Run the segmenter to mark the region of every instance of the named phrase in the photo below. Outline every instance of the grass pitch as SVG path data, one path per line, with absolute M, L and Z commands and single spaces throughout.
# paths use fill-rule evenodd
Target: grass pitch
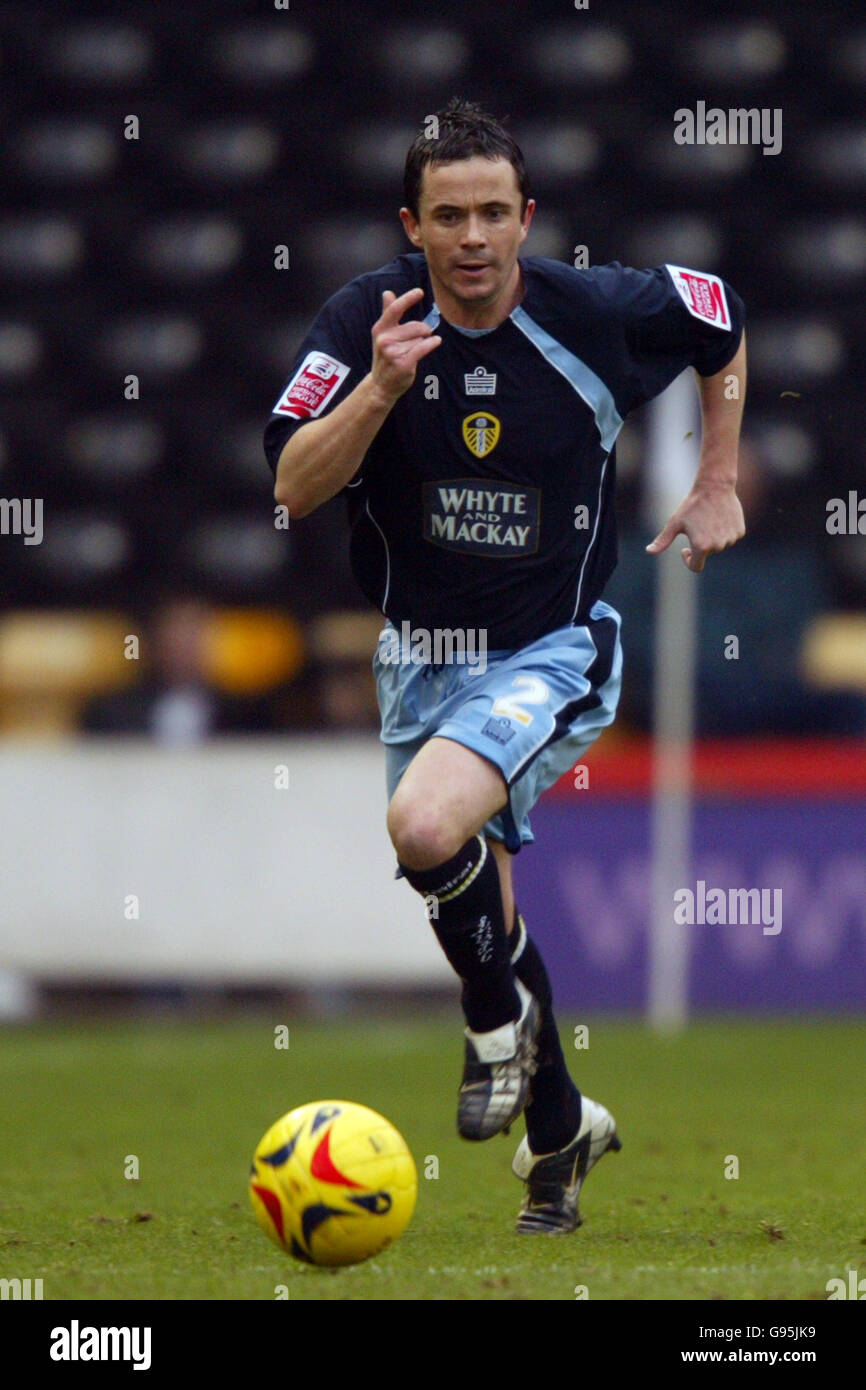
M 110 1023 L 99 1026 L 45 1026 L 0 1032 L 0 1084 L 5 1122 L 0 1137 L 0 1277 L 43 1278 L 45 1299 L 272 1300 L 279 1285 L 287 1286 L 290 1300 L 573 1300 L 580 1285 L 592 1300 L 826 1299 L 826 1280 L 866 1266 L 866 1227 L 862 1146 L 866 1123 L 866 1090 L 862 1082 L 866 1023 L 700 1021 L 676 1039 L 655 1038 L 639 1022 L 591 1021 L 588 1050 L 574 1051 L 571 1030 L 562 1028 L 570 1065 L 581 1086 L 615 1113 L 624 1148 L 606 1156 L 589 1178 L 581 1202 L 585 1226 L 567 1238 L 517 1237 L 512 1230 L 521 1190 L 509 1163 L 523 1127 L 481 1145 L 466 1145 L 455 1135 L 455 1096 L 463 1057 L 457 1012 L 445 1022 L 390 1019 L 311 1024 L 285 1017 L 226 1023 Z M 264 1131 L 280 1114 L 310 1099 L 352 1099 L 381 1111 L 406 1135 L 419 1169 L 419 1201 L 411 1226 L 395 1246 L 367 1264 L 337 1271 L 309 1268 L 280 1255 L 255 1225 L 246 1190 L 250 1155 Z M 274 1047 L 274 1028 L 288 1023 L 290 1048 Z

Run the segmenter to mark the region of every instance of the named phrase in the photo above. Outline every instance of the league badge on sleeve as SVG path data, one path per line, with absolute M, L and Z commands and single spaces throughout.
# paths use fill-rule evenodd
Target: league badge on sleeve
M 348 366 L 319 351 L 314 351 L 307 354 L 294 376 L 275 406 L 272 413 L 289 416 L 298 419 L 308 419 L 319 415 L 350 372 Z
M 717 276 L 667 264 L 667 269 L 680 296 L 691 314 L 695 317 L 725 330 L 731 329 L 730 318 L 723 283 Z

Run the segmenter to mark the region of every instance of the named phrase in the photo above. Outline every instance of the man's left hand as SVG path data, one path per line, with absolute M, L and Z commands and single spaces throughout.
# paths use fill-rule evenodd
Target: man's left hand
M 681 551 L 685 565 L 694 572 L 702 572 L 708 555 L 717 553 L 734 544 L 745 535 L 745 522 L 741 505 L 733 484 L 696 484 L 670 518 L 663 529 L 651 544 L 646 547 L 648 553 L 656 555 L 667 549 L 679 534 L 685 534 L 690 544 Z

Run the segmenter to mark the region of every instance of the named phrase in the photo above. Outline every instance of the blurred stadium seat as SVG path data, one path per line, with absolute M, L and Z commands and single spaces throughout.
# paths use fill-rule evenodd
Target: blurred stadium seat
M 836 375 L 846 363 L 846 351 L 844 339 L 837 325 L 828 318 L 796 318 L 787 320 L 758 320 L 752 323 L 749 332 L 749 362 L 755 376 L 791 387 L 828 379 Z
M 33 375 L 40 363 L 43 353 L 42 339 L 38 330 L 31 324 L 18 320 L 0 320 L 0 385 L 14 387 L 22 379 Z
M 190 316 L 166 314 L 130 318 L 120 318 L 101 331 L 96 338 L 96 361 L 119 381 L 128 373 L 145 374 L 163 381 L 188 370 L 199 362 L 204 349 L 204 337 L 200 326 Z
M 470 45 L 458 28 L 437 27 L 421 25 L 395 26 L 372 46 L 373 63 L 389 82 L 422 93 L 426 90 L 438 95 L 442 84 L 460 80 L 466 70 L 470 54 Z
M 3 733 L 58 734 L 73 731 L 82 702 L 96 691 L 119 688 L 135 680 L 135 666 L 123 657 L 123 643 L 128 627 L 119 615 L 66 610 L 50 612 L 12 614 L 0 619 L 0 725 Z
M 45 47 L 46 66 L 52 73 L 71 84 L 83 86 L 94 85 L 109 87 L 132 83 L 146 76 L 152 66 L 153 42 L 143 27 L 111 20 L 82 22 L 68 21 L 48 36 Z
M 132 539 L 128 528 L 114 517 L 103 512 L 81 510 L 76 512 L 56 513 L 40 544 L 24 548 L 24 563 L 33 581 L 43 592 L 62 593 L 66 596 L 76 596 L 79 601 L 95 594 L 101 585 L 118 583 L 132 559 Z
M 719 223 L 708 216 L 672 213 L 652 220 L 637 221 L 627 237 L 628 261 L 641 266 L 658 265 L 666 262 L 686 266 L 718 264 L 722 257 L 725 238 Z
M 140 265 L 151 274 L 167 281 L 187 283 L 205 280 L 209 281 L 234 269 L 243 249 L 243 235 L 238 225 L 225 218 L 184 216 L 152 224 L 140 233 L 133 250 Z
M 357 660 L 370 662 L 383 622 L 380 616 L 374 613 L 332 611 L 322 615 L 309 625 L 308 638 L 310 653 L 313 658 L 321 660 Z
M 632 62 L 631 46 L 624 32 L 610 27 L 595 28 L 587 34 L 569 23 L 551 28 L 533 36 L 528 46 L 529 61 L 538 81 L 573 85 L 578 89 L 616 84 L 627 74 Z
M 232 694 L 247 695 L 265 692 L 280 684 L 288 681 L 301 669 L 305 656 L 305 642 L 299 625 L 284 614 L 255 609 L 218 609 L 212 615 L 206 669 L 211 680 L 216 687 Z
M 812 622 L 804 635 L 801 653 L 801 662 L 804 673 L 811 683 L 824 689 L 837 690 L 852 690 L 866 696 L 866 615 L 856 614 L 824 615 Z
M 185 174 L 199 180 L 225 185 L 249 183 L 275 170 L 279 152 L 279 135 L 274 127 L 262 120 L 225 118 L 197 124 L 188 132 L 182 132 L 174 149 L 175 162 Z
M 806 169 L 827 188 L 843 198 L 849 198 L 851 188 L 862 187 L 866 179 L 866 126 L 849 125 L 820 130 L 810 139 L 804 152 Z
M 12 277 L 55 279 L 75 271 L 81 264 L 85 254 L 85 239 L 82 227 L 69 217 L 23 216 L 15 219 L 9 219 L 0 224 L 0 275 Z
M 113 173 L 118 166 L 120 150 L 120 133 L 99 122 L 59 117 L 29 126 L 19 135 L 14 151 L 22 173 L 26 179 L 48 185 L 93 184 Z
M 278 532 L 269 516 L 233 514 L 195 523 L 180 544 L 177 558 L 190 578 L 211 593 L 255 600 L 273 592 L 289 556 L 284 532 Z
M 139 481 L 156 467 L 164 453 L 165 445 L 164 434 L 157 422 L 145 415 L 131 417 L 116 410 L 74 419 L 66 427 L 61 444 L 62 453 L 72 470 L 87 481 L 108 488 L 115 488 L 128 482 Z
M 521 124 L 520 144 L 534 181 L 546 188 L 558 184 L 563 192 L 575 182 L 585 178 L 597 170 L 601 156 L 601 144 L 594 131 L 588 127 L 578 123 L 561 124 L 538 121 L 528 121 Z
M 848 216 L 822 221 L 815 219 L 806 223 L 800 223 L 783 231 L 780 250 L 783 261 L 811 293 L 824 287 L 839 291 L 862 282 L 866 274 L 866 222 Z
M 222 31 L 209 41 L 211 62 L 221 77 L 242 85 L 261 87 L 289 82 L 307 72 L 315 60 L 316 42 L 311 35 L 298 28 L 286 26 L 278 19 L 268 22 L 252 22 Z
M 777 76 L 785 67 L 788 51 L 783 32 L 779 27 L 765 20 L 738 21 L 729 17 L 710 27 L 691 32 L 677 44 L 677 55 L 682 68 L 687 72 L 709 79 L 718 79 L 743 86 Z

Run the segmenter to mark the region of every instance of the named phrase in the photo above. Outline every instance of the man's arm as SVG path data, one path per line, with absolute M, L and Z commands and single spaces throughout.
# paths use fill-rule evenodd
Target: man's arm
M 678 534 L 685 533 L 691 545 L 681 551 L 687 567 L 696 572 L 702 571 L 707 557 L 733 544 L 745 534 L 744 516 L 736 491 L 738 445 L 744 405 L 746 378 L 746 344 L 744 331 L 737 353 L 721 371 L 709 377 L 699 378 L 702 418 L 702 436 L 698 470 L 691 490 L 647 550 L 651 554 L 659 554 L 668 548 Z M 737 384 L 736 399 L 730 399 L 725 382 L 735 376 Z
M 277 503 L 286 506 L 291 517 L 304 517 L 337 493 L 353 478 L 372 442 L 397 400 L 414 382 L 418 362 L 442 342 L 423 321 L 400 322 L 402 315 L 424 295 L 418 286 L 397 298 L 391 290 L 383 293 L 383 313 L 372 329 L 373 360 L 370 372 L 346 398 L 323 419 L 309 421 L 288 440 L 278 459 L 274 496 Z

